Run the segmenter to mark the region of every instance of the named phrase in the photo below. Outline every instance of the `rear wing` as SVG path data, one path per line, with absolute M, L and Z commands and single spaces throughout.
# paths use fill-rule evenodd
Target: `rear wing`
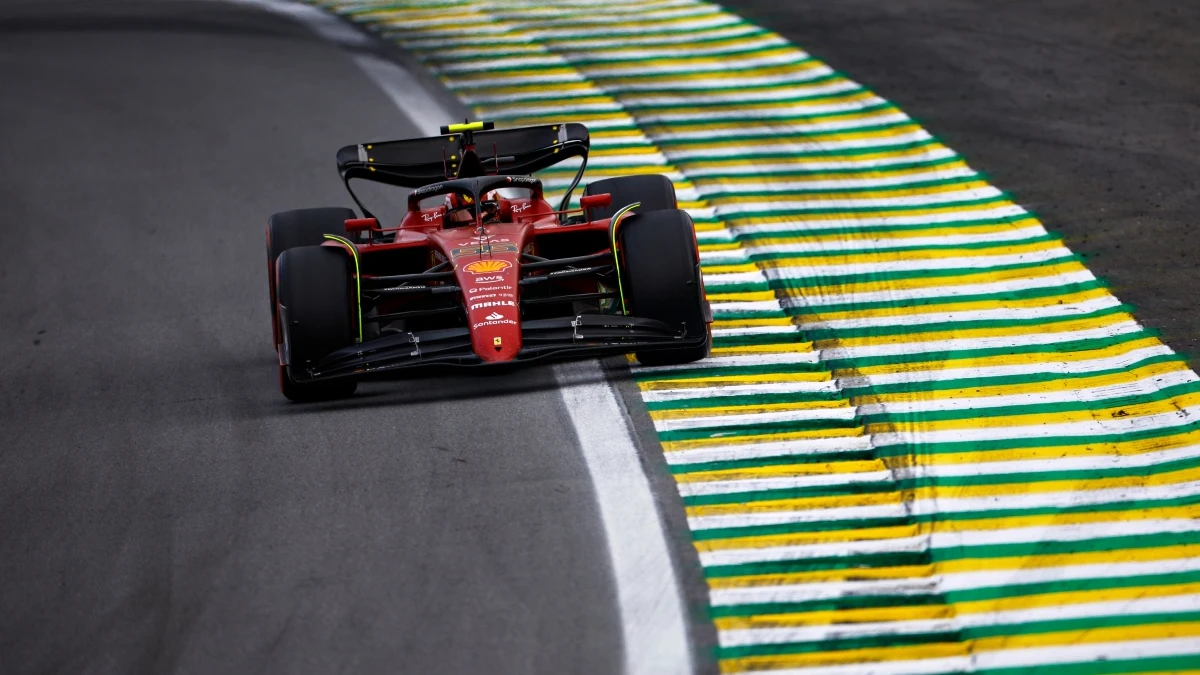
M 587 157 L 591 137 L 583 124 L 564 123 L 497 130 L 473 130 L 483 125 L 455 125 L 448 129 L 465 128 L 466 132 L 445 134 L 433 137 L 346 146 L 337 152 L 338 170 L 347 186 L 350 179 L 363 179 L 401 187 L 416 188 L 449 179 L 475 177 L 492 174 L 515 174 L 528 175 L 575 156 Z

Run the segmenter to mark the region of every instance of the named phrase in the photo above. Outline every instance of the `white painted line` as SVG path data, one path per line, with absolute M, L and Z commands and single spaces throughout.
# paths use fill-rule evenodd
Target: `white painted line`
M 729 385 L 709 387 L 692 387 L 673 389 L 650 390 L 641 392 L 645 402 L 655 402 L 676 401 L 702 398 L 706 399 L 730 397 L 781 394 L 836 393 L 836 384 L 831 380 L 813 382 L 768 382 L 740 385 Z
M 722 647 L 732 647 L 799 642 L 813 642 L 854 638 L 928 634 L 980 627 L 1011 626 L 1027 623 L 1070 620 L 1074 619 L 1191 612 L 1200 609 L 1200 594 L 1181 594 L 1173 596 L 1024 608 L 1012 610 L 958 614 L 950 619 L 891 620 L 858 623 L 737 629 L 720 631 L 719 640 Z
M 775 334 L 785 334 L 796 333 L 800 331 L 800 326 L 790 325 L 792 326 L 757 326 L 726 328 L 712 328 L 712 335 L 715 337 L 728 337 L 752 335 Z
M 1015 406 L 1047 405 L 1084 402 L 1094 403 L 1102 402 L 1115 407 L 1135 396 L 1152 396 L 1163 389 L 1198 381 L 1200 376 L 1184 367 L 1177 370 L 1158 373 L 1132 381 L 1097 387 L 1083 387 L 1061 391 L 1040 391 L 1030 393 L 943 399 L 892 401 L 861 405 L 858 410 L 861 415 L 926 413 L 936 411 L 974 410 Z M 1038 472 L 1038 466 L 1045 466 L 1045 460 L 1039 460 L 1021 471 Z M 1120 465 L 1133 466 L 1125 463 L 1133 460 L 1132 456 L 1114 455 Z M 928 469 L 930 467 L 906 467 L 903 471 Z M 1005 463 L 993 462 L 985 464 L 992 466 Z M 972 468 L 978 468 L 981 464 L 972 464 Z
M 873 484 L 888 485 L 892 480 L 890 472 L 886 470 L 879 471 L 844 472 L 824 474 L 731 480 L 720 480 L 685 482 L 678 482 L 679 493 L 685 497 L 719 495 L 803 488 Z M 702 562 L 710 554 L 701 554 Z
M 820 294 L 802 292 L 798 295 L 789 296 L 780 300 L 781 306 L 793 308 L 811 308 L 815 311 L 824 306 L 842 304 L 862 304 L 876 302 L 904 303 L 910 300 L 936 298 L 951 298 L 978 295 L 993 295 L 1018 291 L 1058 287 L 1087 283 L 1095 280 L 1094 274 L 1086 270 L 1082 270 L 1043 277 L 1032 277 L 968 284 L 944 285 L 906 289 L 890 288 L 874 291 Z
M 688 521 L 693 530 L 698 530 L 801 523 L 835 523 L 839 521 L 855 521 L 890 518 L 894 519 L 905 518 L 910 514 L 902 503 L 874 506 L 866 506 L 831 508 L 796 512 L 774 512 L 689 517 Z M 853 527 L 853 522 L 846 526 Z
M 903 326 L 918 326 L 949 323 L 964 323 L 1006 320 L 1027 320 L 1086 315 L 1121 306 L 1120 301 L 1111 294 L 1076 303 L 1029 307 L 1003 307 L 981 310 L 929 312 L 875 316 L 866 315 L 853 318 L 821 321 L 800 321 L 801 330 L 829 329 L 838 330 Z
M 648 479 L 644 473 L 630 432 L 623 422 L 626 418 L 596 360 L 554 365 L 562 396 L 592 479 L 608 541 L 624 633 L 626 673 L 689 673 L 693 670 L 684 625 L 685 617 L 677 583 Z
M 423 88 L 422 84 L 407 71 L 390 61 L 376 56 L 363 54 L 354 57 L 354 61 L 411 121 L 420 132 L 427 135 L 438 135 L 441 125 L 456 122 L 456 115 L 443 109 L 439 102 Z
M 777 457 L 863 452 L 871 448 L 869 438 L 865 436 L 801 439 L 782 441 L 708 446 L 692 449 L 668 451 L 665 455 L 668 463 L 675 466 L 709 462 L 728 461 Z M 830 509 L 822 509 L 820 513 L 827 513 Z M 755 514 L 762 515 L 762 511 Z M 692 529 L 704 529 L 698 527 Z
M 1174 410 L 1149 414 L 1107 419 L 1098 417 L 1091 420 L 1017 426 L 1017 422 L 1001 428 L 982 427 L 976 428 L 917 430 L 873 434 L 873 441 L 876 446 L 910 444 L 1023 439 L 1041 439 L 1058 437 L 1083 438 L 1091 436 L 1104 436 L 1174 428 L 1189 425 L 1200 419 L 1200 405 L 1184 407 L 1174 406 Z M 1098 416 L 1100 411 L 1092 411 Z
M 893 595 L 916 596 L 947 592 L 1087 580 L 1188 573 L 1200 570 L 1200 559 L 1186 557 L 1126 563 L 1109 563 L 989 570 L 978 572 L 952 573 L 905 579 L 819 582 L 796 584 L 771 584 L 715 589 L 710 593 L 713 606 L 729 606 L 771 603 L 793 603 L 834 599 Z
M 335 17 L 315 7 L 290 0 L 226 0 L 229 2 L 251 6 L 274 13 L 284 15 L 304 24 L 325 40 L 347 47 L 361 47 L 372 43 L 372 38 Z
M 869 239 L 862 238 L 858 239 L 847 238 L 810 240 L 793 243 L 760 245 L 750 242 L 743 244 L 744 251 L 756 254 L 775 254 L 842 251 L 860 253 L 901 248 L 937 246 L 962 246 L 981 243 L 1014 242 L 1039 238 L 1048 234 L 1041 225 L 1031 227 L 1014 228 L 979 234 L 921 236 L 923 237 L 878 235 Z
M 710 593 L 710 602 L 715 607 L 726 607 L 749 604 L 784 603 L 794 603 L 885 596 L 914 596 L 931 595 L 940 591 L 938 584 L 940 576 L 886 579 L 803 583 L 799 584 L 769 584 L 713 589 Z
M 701 563 L 707 567 L 714 566 L 891 553 L 923 553 L 937 550 L 1010 544 L 1045 544 L 1051 542 L 1074 542 L 1111 537 L 1149 536 L 1159 534 L 1182 534 L 1200 531 L 1200 523 L 1192 519 L 1170 518 L 1120 522 L 1102 522 L 988 530 L 943 532 L 904 537 L 780 545 L 704 551 L 700 553 Z
M 655 427 L 660 431 L 676 431 L 693 429 L 714 428 L 762 424 L 774 424 L 820 420 L 830 420 L 849 421 L 855 419 L 856 409 L 847 406 L 834 408 L 819 407 L 809 409 L 789 410 L 769 412 L 754 412 L 743 414 L 731 414 L 703 415 L 704 409 L 700 409 L 695 417 L 676 417 L 654 420 Z
M 890 261 L 854 262 L 839 264 L 826 264 L 790 263 L 788 267 L 766 268 L 765 273 L 775 279 L 782 280 L 837 276 L 864 275 L 917 270 L 923 271 L 960 269 L 965 270 L 985 270 L 1005 266 L 1044 264 L 1071 258 L 1074 254 L 1063 246 L 1024 253 L 985 255 L 945 258 L 915 258 Z M 850 255 L 845 258 L 854 259 Z
M 654 499 L 624 413 L 596 360 L 554 366 L 561 393 L 591 477 L 607 539 L 617 593 L 623 639 L 625 671 L 628 675 L 681 675 L 693 672 L 682 599 Z M 423 133 L 435 135 L 442 124 L 455 119 L 409 72 L 389 61 L 368 54 L 353 57 L 361 69 Z M 331 16 L 313 8 L 282 0 L 233 0 L 290 16 L 339 44 L 361 44 L 362 36 Z M 344 32 L 353 33 L 358 43 L 350 43 Z
M 738 214 L 797 210 L 858 209 L 899 206 L 927 206 L 979 201 L 987 199 L 998 199 L 1004 196 L 999 189 L 988 186 L 937 193 L 888 197 L 864 197 L 789 199 L 782 195 L 778 198 L 741 202 L 730 204 L 718 204 L 718 209 L 721 213 Z
M 742 367 L 785 364 L 810 364 L 817 363 L 820 355 L 815 351 L 786 352 L 757 354 L 747 354 L 724 356 L 712 356 L 702 361 L 689 364 L 662 366 L 644 366 L 636 365 L 632 367 L 633 372 L 640 376 L 699 369 L 713 369 L 727 367 Z
M 1014 510 L 1049 509 L 1061 509 L 1091 506 L 1123 504 L 1134 501 L 1158 501 L 1189 498 L 1200 494 L 1200 481 L 1145 487 L 1135 490 L 1124 487 L 1089 490 L 1071 490 L 1015 496 L 998 488 L 995 494 L 981 497 L 920 499 L 905 503 L 905 515 L 920 517 L 936 514 L 979 513 L 993 511 L 1001 504 Z M 743 512 L 709 516 L 693 516 L 688 520 L 698 529 L 745 527 L 815 522 L 830 522 L 850 519 L 848 508 L 859 507 L 823 508 L 783 511 L 759 510 L 752 502 L 743 506 Z M 1200 568 L 1200 558 L 1195 558 L 1196 564 Z

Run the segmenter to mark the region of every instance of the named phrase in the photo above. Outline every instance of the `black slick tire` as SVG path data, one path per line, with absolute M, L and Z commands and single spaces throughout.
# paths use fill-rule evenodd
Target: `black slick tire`
M 634 212 L 641 213 L 662 210 L 672 210 L 677 208 L 677 199 L 673 184 L 666 176 L 657 174 L 624 176 L 596 181 L 587 185 L 584 192 L 585 196 L 608 193 L 613 197 L 610 206 L 590 209 L 590 217 L 594 219 L 608 218 L 622 208 L 632 203 L 640 202 L 640 206 Z
M 689 215 L 681 210 L 660 210 L 634 215 L 624 219 L 618 232 L 623 262 L 622 277 L 625 298 L 631 314 L 685 328 L 688 337 L 705 336 L 702 344 L 674 349 L 648 350 L 635 354 L 642 365 L 675 365 L 699 360 L 708 356 L 711 340 L 708 324 L 709 312 L 704 294 L 693 224 Z
M 267 268 L 274 343 L 276 345 L 280 344 L 281 337 L 274 309 L 276 304 L 275 287 L 275 261 L 284 251 L 301 246 L 319 246 L 325 239 L 326 234 L 345 236 L 345 220 L 358 217 L 352 209 L 341 207 L 323 207 L 287 211 L 274 214 L 268 220 L 266 231 Z
M 276 261 L 276 293 L 278 300 L 276 312 L 290 358 L 290 364 L 280 370 L 280 386 L 283 394 L 292 401 L 305 402 L 341 398 L 352 395 L 357 387 L 357 381 L 351 378 L 305 382 L 303 374 L 307 367 L 334 351 L 354 344 L 356 326 L 355 303 L 351 264 L 348 253 L 337 248 L 318 246 L 306 246 L 285 250 Z

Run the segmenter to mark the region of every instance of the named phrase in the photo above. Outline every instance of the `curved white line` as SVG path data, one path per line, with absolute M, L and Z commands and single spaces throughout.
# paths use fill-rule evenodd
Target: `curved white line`
M 680 674 L 693 672 L 686 631 L 684 609 L 657 509 L 632 436 L 625 422 L 626 416 L 596 360 L 554 365 L 561 393 L 589 470 L 605 528 L 618 597 L 624 640 L 626 673 L 633 674 Z

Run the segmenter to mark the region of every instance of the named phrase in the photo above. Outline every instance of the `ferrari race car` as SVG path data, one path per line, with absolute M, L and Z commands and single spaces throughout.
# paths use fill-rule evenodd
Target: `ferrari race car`
M 663 175 L 637 175 L 600 180 L 585 186 L 579 209 L 567 209 L 587 165 L 590 133 L 582 124 L 558 124 L 496 130 L 490 122 L 443 126 L 440 136 L 346 146 L 337 152 L 338 172 L 362 216 L 345 207 L 292 210 L 270 216 L 267 227 L 267 257 L 272 318 L 282 393 L 293 401 L 324 400 L 352 395 L 360 378 L 396 369 L 435 365 L 480 366 L 545 359 L 635 353 L 642 364 L 680 364 L 704 358 L 709 352 L 711 314 L 704 292 L 693 223 L 687 213 L 678 209 L 673 184 Z M 356 178 L 411 189 L 401 223 L 383 227 L 350 186 Z M 583 161 L 556 209 L 545 201 L 542 182 L 530 175 L 574 156 Z

